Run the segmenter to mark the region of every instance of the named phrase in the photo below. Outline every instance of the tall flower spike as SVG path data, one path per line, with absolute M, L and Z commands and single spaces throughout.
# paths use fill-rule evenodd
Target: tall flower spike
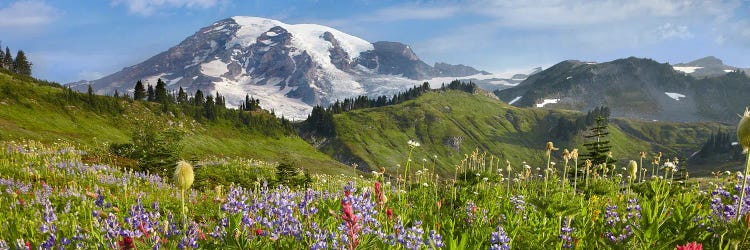
M 547 142 L 546 146 L 546 150 L 548 151 L 552 151 L 557 150 L 560 148 L 555 148 L 553 142 Z
M 636 175 L 638 171 L 638 165 L 634 160 L 630 160 L 628 167 L 629 174 L 629 178 L 632 179 L 636 178 Z
M 737 210 L 737 218 L 738 222 L 740 222 L 743 209 L 743 202 L 745 199 L 747 183 L 747 176 L 750 175 L 750 154 L 748 154 L 748 149 L 750 146 L 750 111 L 746 106 L 745 112 L 740 121 L 737 128 L 738 140 L 743 149 L 743 153 L 748 155 L 747 156 L 744 174 L 742 178 L 742 186 L 741 193 Z
M 180 160 L 177 165 L 174 175 L 175 184 L 182 190 L 186 190 L 190 188 L 194 180 L 194 174 L 192 165 L 185 161 Z
M 506 170 L 507 172 L 511 172 L 512 170 L 511 164 L 510 161 L 506 160 Z
M 578 149 L 576 148 L 577 149 L 573 149 L 570 154 L 570 158 L 574 160 L 577 160 L 578 156 Z
M 737 132 L 739 143 L 743 149 L 743 154 L 748 152 L 748 150 L 750 147 L 750 110 L 746 107 L 744 114 L 741 118 L 740 122 L 738 123 Z

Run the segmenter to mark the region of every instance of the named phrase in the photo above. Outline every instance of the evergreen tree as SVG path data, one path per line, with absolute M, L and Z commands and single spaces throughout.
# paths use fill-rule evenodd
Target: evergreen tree
M 596 125 L 589 130 L 589 134 L 584 136 L 587 139 L 592 141 L 583 145 L 587 149 L 588 153 L 582 156 L 584 160 L 591 160 L 594 165 L 604 164 L 605 163 L 608 165 L 616 162 L 616 160 L 608 156 L 611 148 L 609 144 L 611 142 L 605 139 L 609 135 L 608 128 L 608 123 L 607 119 L 599 115 L 596 119 Z
M 205 117 L 213 121 L 216 117 L 215 106 L 214 98 L 209 94 L 206 98 L 206 100 L 203 106 L 204 114 Z
M 87 90 L 87 96 L 89 104 L 92 104 L 93 106 L 94 100 L 94 94 L 92 86 L 89 83 Z
M 277 183 L 285 185 L 290 187 L 292 183 L 293 185 L 293 180 L 294 178 L 297 174 L 297 169 L 293 164 L 286 162 L 284 162 L 279 164 L 276 168 L 276 173 Z
M 11 53 L 8 47 L 6 46 L 5 52 L 5 56 L 3 59 L 3 63 L 6 69 L 12 70 L 12 66 L 14 61 Z
M 5 57 L 5 53 L 1 48 L 0 50 L 0 68 L 7 68 L 7 67 L 4 62 Z M 2 47 L 0 42 L 0 48 Z
M 177 98 L 177 102 L 183 104 L 181 103 L 186 103 L 188 98 L 186 92 L 182 89 L 184 88 L 180 87 L 179 90 Z
M 165 82 L 160 78 L 158 78 L 156 86 L 154 92 L 154 99 L 152 99 L 156 102 L 162 103 L 166 103 L 168 100 L 168 96 Z
M 134 90 L 133 96 L 134 100 L 143 100 L 146 96 L 146 91 L 142 81 L 138 80 L 136 84 Z
M 114 98 L 119 98 L 120 97 L 119 93 L 117 89 L 115 89 L 114 94 Z
M 193 103 L 195 106 L 202 107 L 204 103 L 204 96 L 202 91 L 201 90 L 197 90 L 194 96 L 194 103 Z
M 225 108 L 225 100 L 223 96 L 221 96 L 217 91 L 215 101 L 215 106 L 218 108 Z
M 149 84 L 147 87 L 147 101 L 154 101 L 155 99 L 155 94 L 153 86 Z
M 18 74 L 29 76 L 31 75 L 31 65 L 32 65 L 28 60 L 23 51 L 24 50 L 18 50 L 15 60 L 13 63 L 13 71 L 17 73 Z

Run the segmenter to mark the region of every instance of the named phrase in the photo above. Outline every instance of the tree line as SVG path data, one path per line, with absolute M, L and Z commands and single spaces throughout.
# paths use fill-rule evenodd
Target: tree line
M 318 105 L 314 107 L 311 113 L 302 125 L 302 130 L 316 134 L 320 136 L 329 137 L 335 136 L 335 127 L 333 115 L 354 110 L 394 105 L 418 98 L 424 94 L 436 90 L 431 89 L 429 82 L 425 82 L 421 85 L 415 86 L 403 92 L 400 92 L 390 97 L 383 95 L 373 98 L 363 95 L 353 98 L 348 98 L 341 101 L 337 100 L 327 108 Z M 457 90 L 470 93 L 474 93 L 478 88 L 476 84 L 472 82 L 463 82 L 459 80 L 455 80 L 446 85 L 444 83 L 438 91 L 453 90 Z
M 578 132 L 583 131 L 596 124 L 598 117 L 603 117 L 606 124 L 611 114 L 610 109 L 605 106 L 601 106 L 588 111 L 585 116 L 580 116 L 575 119 L 571 119 L 564 117 L 559 117 L 552 130 L 552 134 L 555 139 L 559 141 L 568 141 L 578 134 Z
M 246 95 L 244 102 L 240 104 L 239 109 L 227 108 L 226 103 L 226 98 L 219 93 L 205 93 L 198 88 L 191 96 L 181 87 L 176 91 L 168 91 L 165 82 L 159 78 L 155 86 L 149 84 L 145 85 L 141 80 L 137 81 L 133 89 L 133 100 L 160 103 L 164 112 L 174 112 L 178 110 L 185 114 L 190 116 L 199 121 L 215 122 L 218 121 L 229 121 L 254 131 L 262 132 L 267 135 L 278 136 L 296 134 L 292 122 L 283 117 L 277 118 L 272 110 L 266 114 L 260 107 L 260 100 Z M 119 95 L 116 90 L 115 95 Z
M 6 46 L 4 52 L 1 48 L 2 46 L 0 45 L 0 68 L 8 70 L 14 73 L 27 76 L 31 76 L 32 70 L 32 63 L 28 59 L 25 54 L 24 50 L 18 50 L 14 58 L 9 48 Z
M 740 147 L 731 145 L 737 139 L 731 133 L 720 131 L 715 133 L 711 133 L 709 137 L 706 142 L 702 145 L 701 149 L 698 154 L 702 157 L 707 157 L 718 154 L 731 153 L 729 152 L 735 151 Z

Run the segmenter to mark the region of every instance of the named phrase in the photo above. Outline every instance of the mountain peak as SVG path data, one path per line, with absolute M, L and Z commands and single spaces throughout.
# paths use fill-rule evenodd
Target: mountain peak
M 717 68 L 726 67 L 726 65 L 724 65 L 722 60 L 713 56 L 708 56 L 690 62 L 683 65 L 690 66 L 700 67 L 711 68 Z
M 438 69 L 423 62 L 408 45 L 397 42 L 380 42 L 372 43 L 330 27 L 316 24 L 290 24 L 267 18 L 247 16 L 236 16 L 220 20 L 200 29 L 177 45 L 142 62 L 105 77 L 89 82 L 98 94 L 110 94 L 117 90 L 122 93 L 131 91 L 135 82 L 141 80 L 146 84 L 155 84 L 159 78 L 167 83 L 167 88 L 171 90 L 182 88 L 189 93 L 199 90 L 209 94 L 219 93 L 225 97 L 229 106 L 237 106 L 242 103 L 246 94 L 261 99 L 261 106 L 266 109 L 273 109 L 277 115 L 295 119 L 303 119 L 311 112 L 313 105 L 326 105 L 337 100 L 364 95 L 372 96 L 391 95 L 437 77 L 462 77 L 478 71 L 467 66 L 440 65 Z M 70 86 L 80 91 L 85 91 L 87 86 L 79 82 Z

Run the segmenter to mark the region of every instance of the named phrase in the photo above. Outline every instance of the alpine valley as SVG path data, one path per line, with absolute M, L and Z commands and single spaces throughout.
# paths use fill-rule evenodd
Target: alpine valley
M 582 143 L 586 127 L 591 125 L 591 110 L 607 106 L 607 116 L 612 115 L 612 132 L 620 138 L 613 149 L 616 153 L 633 155 L 644 148 L 674 154 L 710 168 L 716 165 L 718 159 L 702 159 L 700 152 L 715 134 L 733 130 L 726 124 L 732 122 L 748 102 L 744 97 L 750 95 L 749 79 L 742 68 L 725 65 L 720 59 L 713 57 L 672 65 L 644 58 L 631 57 L 602 63 L 567 60 L 545 69 L 536 68 L 514 74 L 498 75 L 468 66 L 437 63 L 431 66 L 419 59 L 409 46 L 398 42 L 369 42 L 329 27 L 313 24 L 288 24 L 266 18 L 238 16 L 219 21 L 203 28 L 179 44 L 143 62 L 96 80 L 71 83 L 66 86 L 82 92 L 90 86 L 97 94 L 132 93 L 134 83 L 139 80 L 152 85 L 161 78 L 171 92 L 181 88 L 190 94 L 197 90 L 223 95 L 229 107 L 241 106 L 247 94 L 259 100 L 261 107 L 280 117 L 300 121 L 297 129 L 301 137 L 332 158 L 347 165 L 356 164 L 360 170 L 367 171 L 383 167 L 392 168 L 404 152 L 393 145 L 393 141 L 420 140 L 437 156 L 457 165 L 456 155 L 469 154 L 476 149 L 502 156 L 521 158 L 534 162 L 544 160 L 534 158 L 551 133 L 557 142 L 574 146 Z M 468 95 L 441 91 L 422 97 L 423 90 L 439 88 L 457 79 L 469 85 Z M 345 112 L 329 110 L 330 114 L 309 119 L 314 106 L 328 107 L 341 100 L 352 101 L 338 103 L 337 109 L 369 109 Z M 722 152 L 729 157 L 718 160 L 722 166 L 737 161 L 736 147 L 724 147 Z M 425 82 L 430 83 L 417 94 L 404 92 Z M 327 124 L 329 132 L 319 133 L 321 124 Z M 361 101 L 371 99 L 370 104 L 362 105 Z M 373 127 L 374 122 L 380 124 L 379 130 Z

